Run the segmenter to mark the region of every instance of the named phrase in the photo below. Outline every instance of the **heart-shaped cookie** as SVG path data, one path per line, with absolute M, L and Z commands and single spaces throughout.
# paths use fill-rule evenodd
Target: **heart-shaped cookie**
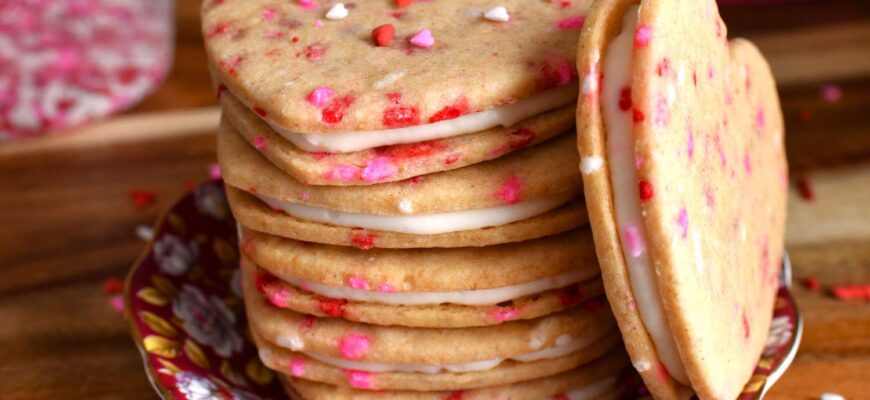
M 745 40 L 729 41 L 714 1 L 664 0 L 660 1 L 602 0 L 593 5 L 580 40 L 578 60 L 581 88 L 577 119 L 579 148 L 588 209 L 607 293 L 635 367 L 656 398 L 681 398 L 691 388 L 701 399 L 733 399 L 742 391 L 763 349 L 768 331 L 782 253 L 786 204 L 787 168 L 783 146 L 783 124 L 776 88 L 767 63 L 755 47 Z

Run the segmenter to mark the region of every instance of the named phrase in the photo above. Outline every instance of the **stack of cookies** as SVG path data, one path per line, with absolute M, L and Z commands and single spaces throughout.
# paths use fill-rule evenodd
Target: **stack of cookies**
M 606 303 L 582 196 L 574 123 L 578 85 L 575 70 L 576 46 L 588 1 L 420 1 L 372 0 L 346 4 L 307 0 L 207 0 L 203 8 L 203 28 L 209 60 L 224 113 L 218 139 L 218 153 L 231 207 L 239 224 L 245 298 L 251 333 L 265 365 L 279 373 L 291 397 L 308 399 L 393 398 L 411 399 L 530 398 L 592 399 L 616 397 L 618 377 L 628 363 L 613 318 Z

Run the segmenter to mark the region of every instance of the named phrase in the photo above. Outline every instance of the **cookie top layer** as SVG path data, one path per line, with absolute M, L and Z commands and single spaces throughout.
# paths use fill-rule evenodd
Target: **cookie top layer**
M 391 145 L 346 154 L 304 151 L 276 132 L 265 122 L 246 107 L 230 93 L 222 93 L 220 98 L 226 120 L 253 146 L 259 146 L 262 154 L 283 171 L 299 181 L 309 185 L 347 186 L 399 181 L 428 174 L 461 168 L 500 157 L 553 138 L 573 127 L 575 105 L 565 106 L 522 121 L 511 127 L 497 127 L 483 131 L 452 137 L 422 142 Z M 373 175 L 361 173 L 373 165 L 382 165 L 388 173 Z
M 221 81 L 247 105 L 270 122 L 292 132 L 319 133 L 391 129 L 440 121 L 514 102 L 545 90 L 572 84 L 576 42 L 589 1 L 553 2 L 501 1 L 510 15 L 506 22 L 486 20 L 482 14 L 494 5 L 487 2 L 418 2 L 399 8 L 394 0 L 373 0 L 348 4 L 340 10 L 331 10 L 334 5 L 311 1 L 290 1 L 278 3 L 268 0 L 228 1 L 209 0 L 204 3 L 202 13 L 206 52 Z M 378 47 L 371 31 L 385 24 L 392 25 L 394 33 L 388 44 Z
M 680 358 L 692 386 L 700 398 L 734 398 L 748 381 L 767 336 L 783 247 L 787 169 L 783 146 L 783 123 L 775 85 L 767 63 L 755 47 L 743 39 L 729 42 L 714 1 L 689 2 L 675 1 L 641 2 L 631 50 L 631 82 L 611 104 L 602 104 L 595 90 L 583 90 L 578 113 L 578 130 L 590 132 L 579 141 L 591 220 L 604 276 L 624 333 L 630 315 L 618 307 L 632 308 L 623 292 L 632 290 L 624 272 L 629 257 L 623 258 L 622 250 L 649 256 L 652 277 Z M 618 32 L 622 16 L 593 12 L 589 21 L 597 32 L 581 39 L 580 73 L 594 86 L 603 67 L 593 53 L 607 59 L 606 42 Z M 634 234 L 618 232 L 614 225 L 616 202 L 609 179 L 617 167 L 633 168 L 637 175 L 635 200 L 643 219 Z M 610 106 L 624 111 L 629 119 L 634 153 L 628 166 L 594 162 L 608 157 L 604 144 L 614 134 L 604 126 L 601 115 L 587 108 L 601 109 Z M 670 379 L 656 359 L 643 359 L 628 345 L 636 366 L 646 366 L 646 382 Z M 624 10 L 632 1 L 614 1 L 601 7 Z M 610 74 L 604 72 L 603 90 L 606 94 Z M 600 16 L 610 22 L 601 25 L 591 20 Z M 635 294 L 639 290 L 631 273 Z M 722 349 L 742 349 L 723 354 Z

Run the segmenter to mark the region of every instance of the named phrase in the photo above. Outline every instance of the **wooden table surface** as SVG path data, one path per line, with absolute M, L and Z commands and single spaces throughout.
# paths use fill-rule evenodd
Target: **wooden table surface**
M 215 161 L 214 134 L 218 116 L 206 69 L 198 25 L 198 0 L 178 0 L 177 52 L 170 78 L 156 93 L 125 115 L 68 135 L 0 145 L 0 399 L 77 399 L 92 398 L 155 399 L 122 317 L 111 308 L 102 283 L 109 278 L 122 278 L 144 247 L 134 233 L 137 225 L 148 224 L 192 183 L 207 179 L 207 166 Z M 787 147 L 793 178 L 805 177 L 815 196 L 810 202 L 791 189 L 787 243 L 797 278 L 814 277 L 824 286 L 818 292 L 799 287 L 795 291 L 806 320 L 804 339 L 797 360 L 769 396 L 778 399 L 812 399 L 827 391 L 839 393 L 849 399 L 870 398 L 870 302 L 835 300 L 826 289 L 835 284 L 870 283 L 870 40 L 870 0 L 791 2 L 776 5 L 727 7 L 722 10 L 730 35 L 753 39 L 768 57 L 778 81 L 787 124 Z M 156 203 L 142 209 L 133 206 L 128 194 L 134 190 L 155 191 Z M 824 84 L 836 84 L 843 92 L 838 102 L 825 102 L 818 93 Z

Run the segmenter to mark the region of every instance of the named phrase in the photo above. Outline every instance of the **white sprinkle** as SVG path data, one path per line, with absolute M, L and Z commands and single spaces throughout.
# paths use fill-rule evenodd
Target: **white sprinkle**
M 332 20 L 338 20 L 343 19 L 348 16 L 348 11 L 343 3 L 337 3 L 331 7 L 325 15 L 326 18 Z
M 153 227 L 143 224 L 136 227 L 135 232 L 136 236 L 141 240 L 146 242 L 152 240 L 154 236 Z
M 700 242 L 700 238 L 697 230 L 693 230 L 692 233 L 693 246 L 695 261 L 696 268 L 698 272 L 703 272 L 705 266 L 704 263 L 704 259 Z
M 676 90 L 674 85 L 673 84 L 669 84 L 667 88 L 667 101 L 668 105 L 672 105 L 674 103 L 676 96 Z
M 398 206 L 399 210 L 404 214 L 412 214 L 414 211 L 414 206 L 412 202 L 408 199 L 403 199 L 399 202 Z
M 633 367 L 639 372 L 643 372 L 648 371 L 651 367 L 651 363 L 648 361 L 644 360 L 640 360 L 633 363 Z
M 501 6 L 497 6 L 487 10 L 484 14 L 484 18 L 491 21 L 504 22 L 509 21 L 510 17 L 505 7 Z
M 845 398 L 841 395 L 836 393 L 828 392 L 823 392 L 820 397 L 820 400 L 845 400 Z
M 395 71 L 397 72 L 392 72 L 385 76 L 381 79 L 372 84 L 372 89 L 381 89 L 394 82 L 402 78 L 406 73 L 401 71 Z
M 581 162 L 580 168 L 582 173 L 587 175 L 593 173 L 597 171 L 602 167 L 603 161 L 600 157 L 593 156 L 591 157 L 582 157 Z
M 596 75 L 594 71 L 584 75 L 582 85 L 582 93 L 586 95 L 593 93 L 597 91 L 597 84 L 598 80 Z
M 565 346 L 571 343 L 573 339 L 569 335 L 565 334 L 563 334 L 558 337 L 555 342 L 556 346 Z
M 298 351 L 304 349 L 304 343 L 300 337 L 279 336 L 276 341 L 278 345 L 287 348 L 294 351 Z

